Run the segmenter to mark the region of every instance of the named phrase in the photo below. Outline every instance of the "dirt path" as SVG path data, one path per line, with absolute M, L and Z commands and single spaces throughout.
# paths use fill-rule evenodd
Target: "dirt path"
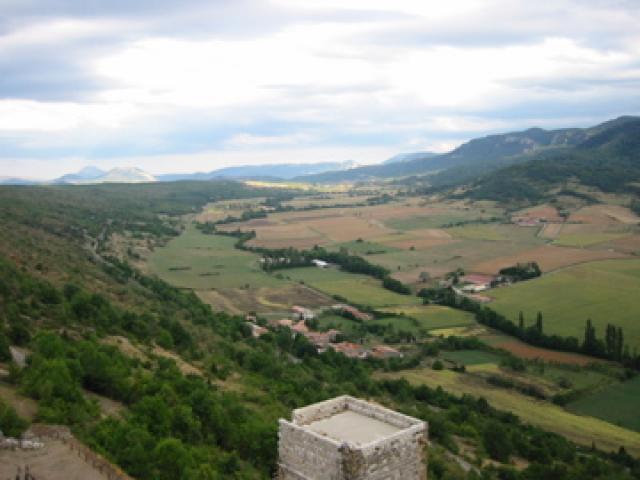
M 18 468 L 22 468 L 24 473 L 24 467 L 29 466 L 30 472 L 38 480 L 106 480 L 108 477 L 92 467 L 60 440 L 46 441 L 45 447 L 35 450 L 0 450 L 0 480 L 15 478 Z

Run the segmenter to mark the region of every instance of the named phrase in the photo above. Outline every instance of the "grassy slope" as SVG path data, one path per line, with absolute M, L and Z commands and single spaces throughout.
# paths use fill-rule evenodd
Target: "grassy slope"
M 272 286 L 282 286 L 287 283 L 266 274 L 259 268 L 258 255 L 233 248 L 236 240 L 231 237 L 203 234 L 190 224 L 183 234 L 173 239 L 164 247 L 157 248 L 149 260 L 150 269 L 164 280 L 176 286 L 195 289 L 226 288 L 240 287 L 247 284 L 253 287 Z
M 320 269 L 314 267 L 310 268 L 299 268 L 282 271 L 283 275 L 297 281 L 303 281 L 310 286 L 330 295 L 339 295 L 354 303 L 376 307 L 392 305 L 415 305 L 421 302 L 420 298 L 410 295 L 401 295 L 383 288 L 380 281 L 367 276 L 346 273 L 333 268 L 329 269 Z
M 419 305 L 406 305 L 402 306 L 394 307 L 384 309 L 384 311 L 401 314 L 414 318 L 418 321 L 419 328 L 426 330 L 472 325 L 475 321 L 472 314 L 444 306 L 431 305 L 427 306 Z
M 414 384 L 425 384 L 432 387 L 442 386 L 447 391 L 458 395 L 469 394 L 485 397 L 491 405 L 497 408 L 511 412 L 521 417 L 524 421 L 565 436 L 580 444 L 588 446 L 595 442 L 598 447 L 607 450 L 617 450 L 620 445 L 624 445 L 626 449 L 634 454 L 640 454 L 640 434 L 592 417 L 576 415 L 548 402 L 539 401 L 513 391 L 490 387 L 483 383 L 478 382 L 464 374 L 459 374 L 449 370 L 435 371 L 429 368 L 423 368 L 396 373 L 382 374 L 385 378 L 404 378 Z
M 635 430 L 640 432 L 640 376 L 629 381 L 608 386 L 591 395 L 580 399 L 570 404 L 569 409 L 577 414 L 588 415 L 596 417 L 611 423 Z
M 602 339 L 607 322 L 624 327 L 625 341 L 632 347 L 640 347 L 640 323 L 638 319 L 640 308 L 637 299 L 637 293 L 640 289 L 640 260 L 610 260 L 579 265 L 548 274 L 538 279 L 496 290 L 491 293 L 497 300 L 490 305 L 496 310 L 517 322 L 519 311 L 523 311 L 527 320 L 531 323 L 539 310 L 544 314 L 544 328 L 547 333 L 582 338 L 586 319 L 591 318 L 596 326 L 598 336 Z

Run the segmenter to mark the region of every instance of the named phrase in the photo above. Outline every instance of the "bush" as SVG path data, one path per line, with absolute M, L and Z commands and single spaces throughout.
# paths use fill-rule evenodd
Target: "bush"
M 435 370 L 442 370 L 444 369 L 444 365 L 443 364 L 440 360 L 436 360 L 432 365 L 432 369 Z

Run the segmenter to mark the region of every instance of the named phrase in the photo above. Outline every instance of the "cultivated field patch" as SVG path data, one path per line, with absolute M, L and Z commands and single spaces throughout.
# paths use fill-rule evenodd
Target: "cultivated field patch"
M 204 235 L 191 225 L 180 236 L 170 241 L 166 246 L 157 248 L 149 258 L 149 270 L 164 280 L 178 287 L 196 289 L 227 288 L 252 288 L 269 286 L 273 287 L 282 286 L 285 282 L 263 272 L 258 264 L 260 256 L 234 248 L 235 238 L 217 235 Z
M 394 313 L 413 318 L 418 321 L 419 328 L 425 330 L 429 331 L 446 328 L 461 327 L 476 324 L 472 314 L 444 306 L 434 305 L 403 305 L 401 306 L 391 307 L 380 309 L 384 312 Z
M 626 382 L 612 384 L 592 394 L 582 398 L 572 403 L 568 406 L 569 410 L 582 415 L 589 415 L 623 427 L 627 428 L 640 432 L 640 376 Z
M 381 285 L 381 281 L 367 276 L 342 272 L 335 268 L 325 269 L 320 269 L 313 267 L 305 267 L 283 271 L 285 278 L 304 283 L 328 295 L 338 295 L 353 303 L 375 307 L 410 304 L 419 304 L 421 299 L 412 295 L 403 295 L 384 289 Z
M 602 339 L 606 325 L 611 323 L 624 328 L 625 343 L 629 344 L 631 348 L 640 347 L 640 305 L 637 300 L 640 289 L 640 260 L 613 260 L 585 263 L 547 274 L 537 279 L 519 283 L 506 288 L 493 290 L 489 293 L 495 300 L 491 307 L 517 322 L 520 310 L 524 313 L 527 324 L 532 324 L 538 311 L 542 312 L 544 317 L 544 329 L 546 333 L 583 338 L 586 319 L 591 319 L 595 325 L 598 337 Z
M 212 290 L 197 290 L 196 293 L 200 299 L 218 309 L 238 314 L 253 312 L 264 314 L 271 313 L 283 313 L 288 314 L 293 305 L 302 305 L 308 308 L 318 308 L 328 306 L 336 302 L 328 296 L 311 288 L 295 283 L 289 283 L 278 287 L 262 287 L 249 289 L 237 288 L 223 288 Z
M 490 352 L 479 350 L 462 350 L 458 351 L 443 352 L 442 357 L 453 362 L 467 366 L 471 366 L 489 364 L 496 364 L 500 362 L 500 357 L 497 355 Z
M 501 269 L 520 263 L 524 263 L 533 261 L 537 262 L 543 272 L 549 272 L 561 268 L 577 264 L 598 260 L 626 258 L 625 254 L 619 252 L 607 250 L 591 250 L 550 245 L 542 245 L 531 249 L 524 250 L 515 254 L 497 258 L 482 262 L 472 266 L 471 270 L 479 273 L 496 274 Z
M 400 372 L 377 374 L 381 378 L 403 378 L 416 385 L 424 384 L 434 388 L 440 386 L 448 392 L 458 395 L 469 394 L 484 397 L 494 407 L 514 414 L 520 417 L 523 421 L 550 431 L 563 435 L 581 445 L 591 446 L 594 441 L 598 447 L 607 451 L 617 451 L 622 445 L 633 454 L 640 454 L 640 433 L 623 428 L 592 417 L 576 415 L 548 402 L 537 400 L 514 391 L 489 386 L 483 379 L 473 375 L 458 373 L 448 370 L 437 371 L 430 368 L 419 368 Z

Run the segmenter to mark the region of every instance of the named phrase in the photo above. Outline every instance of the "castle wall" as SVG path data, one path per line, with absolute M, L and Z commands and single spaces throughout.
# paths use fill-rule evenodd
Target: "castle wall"
M 426 480 L 426 465 L 424 461 L 424 449 L 427 437 L 427 424 L 418 420 L 371 403 L 344 396 L 293 411 L 293 421 L 280 420 L 279 441 L 279 465 L 278 480 Z M 321 435 L 306 427 L 309 424 L 343 412 L 347 409 L 367 417 L 382 421 L 401 429 L 397 432 L 379 440 L 363 445 L 354 445 Z
M 342 455 L 340 451 L 340 444 L 297 426 L 281 419 L 279 433 L 279 469 L 278 480 L 314 480 L 318 479 L 335 480 L 340 480 L 344 478 L 342 468 Z

